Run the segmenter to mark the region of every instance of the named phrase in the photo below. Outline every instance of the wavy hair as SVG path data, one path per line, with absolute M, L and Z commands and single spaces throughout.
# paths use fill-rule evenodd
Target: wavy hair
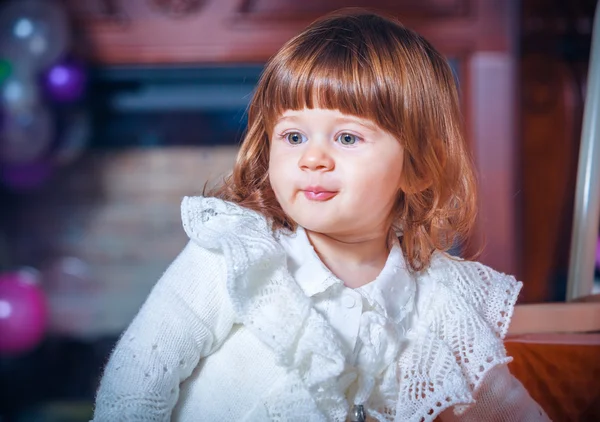
M 270 137 L 275 122 L 284 111 L 311 108 L 337 109 L 343 113 L 369 119 L 397 138 L 404 148 L 403 179 L 393 211 L 404 255 L 413 271 L 426 269 L 435 250 L 448 250 L 459 239 L 468 239 L 475 221 L 477 197 L 474 170 L 464 139 L 457 89 L 452 71 L 444 57 L 423 37 L 390 18 L 357 9 L 347 9 L 326 16 L 316 21 L 282 47 L 267 63 L 248 108 L 248 127 L 233 170 L 220 186 L 207 193 L 262 213 L 271 221 L 274 229 L 295 229 L 295 223 L 282 211 L 268 180 Z

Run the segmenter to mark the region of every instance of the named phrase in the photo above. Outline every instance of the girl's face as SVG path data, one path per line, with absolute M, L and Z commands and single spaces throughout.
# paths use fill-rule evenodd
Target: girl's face
M 368 239 L 388 232 L 391 224 L 390 216 L 398 193 L 401 180 L 403 157 L 403 149 L 398 140 L 371 121 L 328 109 L 286 110 L 275 124 L 271 137 L 269 172 L 270 182 L 279 203 L 288 216 L 307 230 L 350 240 Z

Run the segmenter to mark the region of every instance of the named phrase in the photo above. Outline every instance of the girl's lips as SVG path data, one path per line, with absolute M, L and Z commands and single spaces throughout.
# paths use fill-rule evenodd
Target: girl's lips
M 304 190 L 303 192 L 306 198 L 310 200 L 317 201 L 325 201 L 330 199 L 335 196 L 337 192 L 328 191 L 314 190 Z

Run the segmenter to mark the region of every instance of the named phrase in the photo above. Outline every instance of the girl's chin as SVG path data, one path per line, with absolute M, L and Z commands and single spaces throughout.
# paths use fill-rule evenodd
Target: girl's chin
M 348 226 L 348 215 L 343 221 L 340 217 L 340 206 L 337 204 L 323 202 L 315 204 L 308 202 L 297 202 L 289 204 L 283 208 L 287 215 L 299 225 L 310 231 L 325 233 L 334 233 Z
M 339 222 L 333 221 L 326 221 L 320 220 L 316 218 L 311 219 L 309 218 L 294 220 L 306 230 L 317 233 L 326 234 L 330 234 L 338 232 L 343 225 Z

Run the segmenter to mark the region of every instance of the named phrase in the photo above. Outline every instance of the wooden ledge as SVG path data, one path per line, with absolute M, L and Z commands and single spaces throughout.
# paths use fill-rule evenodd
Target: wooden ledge
M 508 332 L 507 336 L 538 333 L 573 333 L 600 332 L 600 301 L 597 300 L 600 296 L 596 295 L 575 302 L 557 303 L 549 303 L 518 305 L 515 308 Z

